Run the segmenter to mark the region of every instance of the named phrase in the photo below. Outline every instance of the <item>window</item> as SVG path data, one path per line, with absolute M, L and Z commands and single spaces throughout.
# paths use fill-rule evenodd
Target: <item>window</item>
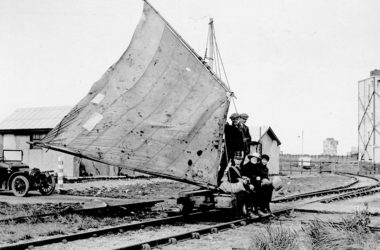
M 32 134 L 30 137 L 30 142 L 34 142 L 42 140 L 46 135 L 47 134 Z M 30 149 L 41 149 L 41 147 L 35 146 L 34 146 L 30 144 Z

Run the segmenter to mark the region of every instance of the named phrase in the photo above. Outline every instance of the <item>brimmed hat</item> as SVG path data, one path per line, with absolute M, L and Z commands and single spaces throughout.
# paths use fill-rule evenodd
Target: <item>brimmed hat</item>
M 241 116 L 237 113 L 234 113 L 230 115 L 230 119 L 235 119 L 240 117 Z
M 253 153 L 249 153 L 248 158 L 250 158 L 254 157 L 260 159 L 261 159 L 260 154 L 256 152 L 251 152 Z

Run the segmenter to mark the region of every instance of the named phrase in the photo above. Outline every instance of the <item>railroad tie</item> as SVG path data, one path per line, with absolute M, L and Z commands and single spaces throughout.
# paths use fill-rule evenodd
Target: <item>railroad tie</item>
M 143 244 L 141 248 L 143 250 L 151 250 L 151 246 L 150 245 L 146 243 L 147 244 Z
M 169 244 L 177 244 L 177 242 L 176 238 L 169 238 Z

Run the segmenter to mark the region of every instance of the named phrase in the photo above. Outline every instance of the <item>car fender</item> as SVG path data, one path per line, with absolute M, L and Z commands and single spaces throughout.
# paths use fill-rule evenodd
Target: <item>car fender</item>
M 29 181 L 30 181 L 28 172 L 15 172 L 13 173 L 12 173 L 8 179 L 7 186 L 8 190 L 9 189 L 11 188 L 11 184 L 14 178 L 15 177 L 21 175 L 25 176 Z

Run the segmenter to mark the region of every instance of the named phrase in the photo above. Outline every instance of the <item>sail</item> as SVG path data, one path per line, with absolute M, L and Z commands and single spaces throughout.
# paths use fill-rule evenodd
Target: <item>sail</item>
M 156 11 L 150 4 L 145 2 L 142 17 L 136 29 L 130 44 L 119 60 L 92 86 L 89 92 L 40 143 L 41 146 L 76 155 L 111 165 L 191 183 L 202 186 L 216 185 L 216 179 L 222 142 L 223 129 L 230 101 L 230 90 L 216 77 L 207 68 L 187 44 Z

